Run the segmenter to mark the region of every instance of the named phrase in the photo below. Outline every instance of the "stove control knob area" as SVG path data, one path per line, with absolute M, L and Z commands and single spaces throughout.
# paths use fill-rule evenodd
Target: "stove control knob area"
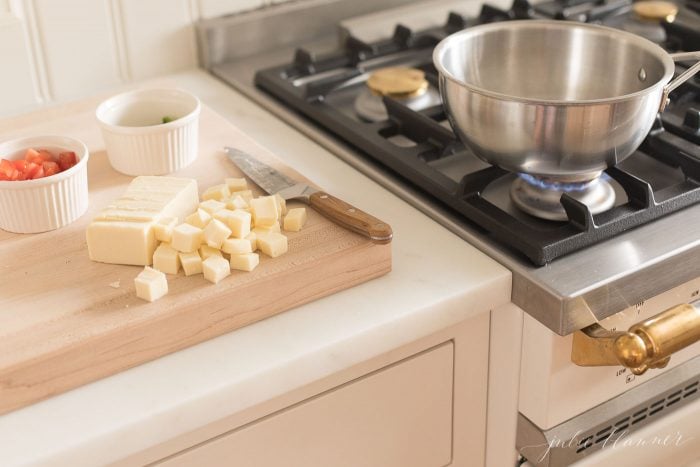
M 641 375 L 649 369 L 666 367 L 673 353 L 700 341 L 700 301 L 689 304 L 682 304 L 664 311 L 653 317 L 634 325 L 626 332 L 608 331 L 596 323 L 574 333 L 571 361 L 580 366 L 623 366 L 630 369 L 634 374 Z

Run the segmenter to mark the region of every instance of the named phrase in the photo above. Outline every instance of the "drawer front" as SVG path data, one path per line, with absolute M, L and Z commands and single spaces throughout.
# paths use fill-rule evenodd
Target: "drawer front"
M 452 415 L 454 344 L 448 342 L 309 399 L 238 429 L 178 453 L 158 464 L 167 467 L 200 465 L 215 466 L 244 465 L 254 467 L 358 467 L 438 467 L 450 464 L 452 448 Z

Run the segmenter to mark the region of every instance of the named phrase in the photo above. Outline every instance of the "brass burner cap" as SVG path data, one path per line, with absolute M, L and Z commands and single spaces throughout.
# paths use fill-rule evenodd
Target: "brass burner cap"
M 390 67 L 381 69 L 371 74 L 366 83 L 369 88 L 374 94 L 382 96 L 387 96 L 395 98 L 409 98 L 419 96 L 426 92 L 428 86 L 428 82 L 425 78 L 425 73 L 421 70 L 413 68 L 401 67 Z
M 678 8 L 677 5 L 671 2 L 658 0 L 645 0 L 633 4 L 633 11 L 642 19 L 659 21 L 664 20 L 670 22 L 674 20 L 678 12 Z

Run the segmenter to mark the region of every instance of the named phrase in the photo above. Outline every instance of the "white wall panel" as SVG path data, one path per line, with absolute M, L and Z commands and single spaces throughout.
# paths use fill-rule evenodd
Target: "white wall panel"
M 0 81 L 0 115 L 7 115 L 26 108 L 38 103 L 34 88 L 28 50 L 20 19 L 2 11 L 2 7 L 8 4 L 0 2 L 0 55 L 4 72 Z
M 34 21 L 36 26 L 36 38 L 42 50 L 42 57 L 47 76 L 49 97 L 55 99 L 63 99 L 86 95 L 93 91 L 120 83 L 120 75 L 117 64 L 113 34 L 107 0 L 27 0 L 25 12 L 28 21 Z
M 209 18 L 256 9 L 262 7 L 266 4 L 266 0 L 196 0 L 199 5 L 199 11 L 202 18 Z
M 131 77 L 136 80 L 152 77 L 196 66 L 196 49 L 189 0 L 120 0 L 120 11 L 126 46 L 126 51 Z

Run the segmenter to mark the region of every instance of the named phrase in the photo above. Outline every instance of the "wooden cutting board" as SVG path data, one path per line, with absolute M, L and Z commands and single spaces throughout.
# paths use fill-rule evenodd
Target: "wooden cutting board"
M 337 226 L 307 207 L 309 220 L 301 232 L 289 234 L 289 253 L 274 259 L 261 255 L 260 265 L 251 273 L 232 271 L 232 275 L 216 285 L 208 282 L 200 275 L 185 277 L 181 271 L 177 276 L 168 275 L 169 293 L 159 301 L 148 303 L 136 298 L 133 280 L 142 267 L 96 263 L 89 260 L 84 231 L 94 214 L 124 191 L 132 178 L 116 172 L 109 164 L 93 111 L 101 99 L 94 99 L 0 121 L 0 141 L 23 135 L 62 134 L 83 140 L 90 150 L 89 171 L 90 208 L 82 218 L 67 227 L 51 232 L 29 235 L 13 234 L 0 230 L 0 413 L 7 412 L 225 333 L 305 303 L 385 274 L 391 270 L 391 245 L 376 245 L 362 237 Z M 227 145 L 242 149 L 296 179 L 304 179 L 211 110 L 203 107 L 200 123 L 199 157 L 193 165 L 173 175 L 197 179 L 201 193 L 206 187 L 222 182 L 224 177 L 242 176 L 221 150 Z M 260 346 L 275 344 L 261 341 Z

